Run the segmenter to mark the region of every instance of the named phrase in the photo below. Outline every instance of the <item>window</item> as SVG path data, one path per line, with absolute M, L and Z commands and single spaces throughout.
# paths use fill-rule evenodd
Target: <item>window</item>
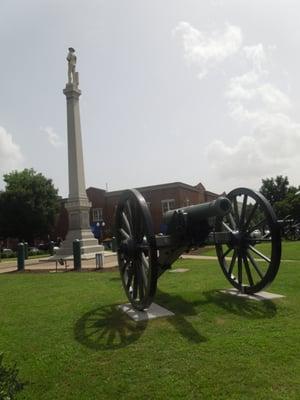
M 92 210 L 92 214 L 93 222 L 101 221 L 102 219 L 102 208 L 93 208 Z
M 163 200 L 161 201 L 162 205 L 162 212 L 163 214 L 168 211 L 174 209 L 175 209 L 175 200 L 173 199 L 166 199 L 168 200 Z
M 184 206 L 189 206 L 190 204 L 190 200 L 187 198 L 186 198 Z

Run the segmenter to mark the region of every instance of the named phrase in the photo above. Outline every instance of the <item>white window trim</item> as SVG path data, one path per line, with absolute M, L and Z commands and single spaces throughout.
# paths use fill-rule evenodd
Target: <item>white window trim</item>
M 92 211 L 92 216 L 93 222 L 98 222 L 102 220 L 103 218 L 103 209 L 101 208 L 93 208 Z
M 161 204 L 162 214 L 163 214 L 168 211 L 172 209 L 175 209 L 175 199 L 163 199 L 165 200 L 161 200 Z M 174 207 L 172 208 L 170 207 L 170 203 L 174 203 Z M 167 210 L 164 210 L 164 205 L 166 205 L 167 203 Z

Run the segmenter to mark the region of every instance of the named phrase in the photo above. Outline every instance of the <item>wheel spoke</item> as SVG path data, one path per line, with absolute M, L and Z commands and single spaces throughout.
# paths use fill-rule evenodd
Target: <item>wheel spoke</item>
M 138 281 L 137 274 L 136 265 L 135 268 L 133 282 L 133 294 L 132 292 L 133 299 L 136 299 L 137 297 L 138 285 Z
M 131 229 L 130 224 L 126 215 L 124 211 L 122 213 L 122 218 L 124 223 L 127 230 L 127 233 L 132 236 L 132 232 Z
M 249 244 L 249 248 L 256 254 L 267 262 L 270 263 L 271 261 L 271 259 L 259 251 L 254 247 L 250 245 Z
M 139 243 L 142 240 L 141 235 L 143 231 L 144 226 L 143 225 L 143 220 L 140 214 L 139 215 L 138 204 L 136 203 L 134 204 L 133 221 L 133 228 L 135 240 Z
M 247 258 L 246 254 L 245 256 L 244 254 L 243 258 L 246 272 L 250 286 L 253 286 L 254 284 L 250 269 L 249 264 Z
M 233 217 L 232 213 L 229 213 L 227 216 L 231 225 L 233 230 L 236 230 L 237 228 L 236 223 Z
M 147 272 L 149 268 L 149 263 L 144 253 L 142 251 L 142 262 L 144 267 Z
M 234 212 L 236 217 L 236 222 L 239 227 L 240 222 L 239 217 L 238 207 L 237 200 L 237 199 L 235 196 L 233 199 Z
M 234 267 L 237 255 L 237 251 L 235 248 L 234 251 L 231 261 L 230 266 L 228 272 L 229 275 L 231 275 Z
M 147 287 L 148 283 L 147 270 L 148 272 L 148 265 L 146 266 L 145 261 L 142 256 L 141 259 L 141 271 L 143 282 L 145 287 Z
M 244 199 L 243 199 L 241 215 L 240 220 L 240 226 L 241 228 L 244 224 L 245 217 L 247 204 L 248 196 L 246 195 L 244 195 Z
M 242 257 L 239 253 L 238 258 L 238 280 L 239 284 L 243 285 L 242 284 Z
M 235 232 L 227 225 L 229 224 L 226 224 L 223 220 L 222 222 L 223 228 L 224 226 L 226 230 L 232 233 Z
M 128 268 L 128 264 L 130 264 L 130 261 L 126 259 L 124 259 L 124 261 L 121 266 L 121 273 L 124 274 L 126 269 Z
M 250 214 L 247 219 L 244 225 L 244 229 L 247 230 L 250 223 L 258 207 L 258 203 L 256 202 L 251 211 Z
M 128 216 L 131 226 L 131 231 L 132 229 L 132 213 L 130 205 L 129 200 L 125 202 L 125 206 L 124 208 L 126 212 L 126 213 Z
M 127 291 L 129 291 L 132 281 L 133 276 L 133 272 L 130 268 L 130 270 L 128 270 L 127 275 L 127 279 L 128 279 L 126 283 L 126 287 Z
M 132 232 L 134 239 L 136 236 L 136 228 L 137 220 L 138 216 L 136 210 L 136 205 L 137 204 L 133 203 L 131 205 L 131 210 L 132 220 L 131 218 L 132 226 Z
M 222 254 L 222 259 L 226 259 L 225 258 L 230 252 L 231 251 L 234 249 L 231 247 L 229 248 L 228 248 L 226 252 Z
M 120 228 L 119 231 L 123 237 L 123 238 L 128 239 L 130 239 L 130 237 L 128 233 L 122 228 Z
M 141 300 L 143 299 L 144 295 L 144 284 L 142 274 L 142 268 L 141 263 L 137 263 L 140 264 L 137 267 L 138 284 L 139 298 Z
M 264 219 L 263 219 L 260 221 L 254 226 L 249 229 L 248 233 L 251 233 L 257 229 L 262 225 L 266 223 L 267 221 L 265 217 Z
M 262 280 L 264 276 L 260 270 L 256 262 L 252 256 L 249 252 L 248 250 L 247 252 L 247 256 L 249 259 L 254 268 L 260 277 Z

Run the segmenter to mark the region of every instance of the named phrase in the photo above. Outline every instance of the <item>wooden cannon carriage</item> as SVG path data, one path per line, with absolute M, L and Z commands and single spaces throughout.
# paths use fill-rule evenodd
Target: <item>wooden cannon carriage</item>
M 135 309 L 142 310 L 149 307 L 155 295 L 158 277 L 164 272 L 184 253 L 196 248 L 207 245 L 215 245 L 216 251 L 220 266 L 228 281 L 241 292 L 251 294 L 258 292 L 271 283 L 278 272 L 281 256 L 281 245 L 280 226 L 272 207 L 263 195 L 246 188 L 237 188 L 226 195 L 208 203 L 194 205 L 166 212 L 163 217 L 164 231 L 155 235 L 150 211 L 144 198 L 136 189 L 124 191 L 119 201 L 116 213 L 115 226 L 115 232 L 119 267 L 122 281 L 127 297 Z

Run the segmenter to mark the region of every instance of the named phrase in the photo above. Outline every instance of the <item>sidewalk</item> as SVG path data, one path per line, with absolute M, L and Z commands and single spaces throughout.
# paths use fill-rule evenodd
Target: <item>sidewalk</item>
M 44 258 L 40 259 L 31 259 L 25 261 L 25 272 L 56 272 L 56 261 L 48 261 Z M 104 267 L 100 269 L 101 271 L 114 269 L 118 267 L 116 253 L 105 252 L 104 263 Z M 8 262 L 10 261 L 2 261 L 0 264 L 0 273 L 8 273 L 17 272 L 17 265 L 16 261 Z M 207 256 L 183 254 L 180 258 L 183 259 L 206 260 L 218 260 L 217 256 Z M 82 270 L 91 271 L 96 271 L 96 262 L 94 258 L 89 260 L 82 260 Z M 73 260 L 68 260 L 67 264 L 67 268 L 57 263 L 57 272 L 72 271 L 74 268 L 73 264 Z M 280 260 L 283 262 L 296 262 L 299 260 Z M 256 261 L 261 261 L 263 260 L 255 258 Z
M 56 261 L 48 261 L 47 258 L 42 258 L 38 259 L 31 259 L 25 260 L 25 272 L 59 272 L 70 271 L 74 269 L 73 260 L 68 260 L 66 264 L 67 267 L 58 263 L 56 267 Z M 104 266 L 101 271 L 108 269 L 110 270 L 118 266 L 116 253 L 108 252 L 104 252 Z M 3 261 L 3 259 L 0 263 L 0 273 L 10 273 L 17 272 L 17 260 L 9 261 Z M 87 260 L 82 260 L 82 270 L 96 270 L 96 262 L 95 258 Z

